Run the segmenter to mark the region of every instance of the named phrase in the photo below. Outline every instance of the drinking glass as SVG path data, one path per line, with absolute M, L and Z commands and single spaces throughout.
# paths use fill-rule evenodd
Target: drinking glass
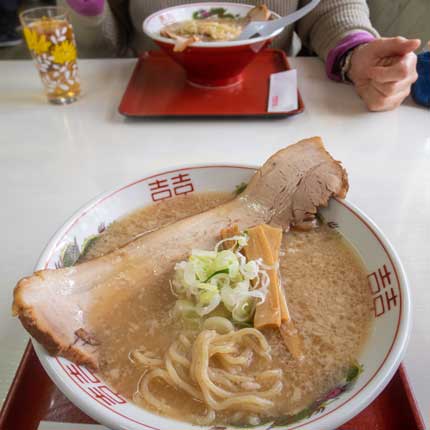
M 78 75 L 76 43 L 72 26 L 67 16 L 66 10 L 61 7 L 50 6 L 28 9 L 20 14 L 20 20 L 22 24 L 24 36 L 41 78 L 49 102 L 55 104 L 67 104 L 76 101 L 80 93 L 80 81 Z

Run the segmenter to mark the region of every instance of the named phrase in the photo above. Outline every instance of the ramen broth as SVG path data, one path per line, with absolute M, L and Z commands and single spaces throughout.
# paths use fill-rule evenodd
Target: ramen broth
M 365 268 L 361 260 L 354 250 L 338 232 L 324 224 L 308 233 L 291 231 L 284 235 L 280 264 L 280 271 L 291 315 L 303 339 L 304 359 L 300 361 L 293 359 L 275 330 L 267 329 L 263 331 L 271 347 L 272 355 L 271 367 L 283 369 L 283 392 L 274 399 L 275 408 L 269 413 L 273 416 L 290 415 L 300 411 L 335 387 L 342 380 L 350 366 L 358 357 L 369 332 L 372 320 L 370 292 L 368 288 Z M 173 275 L 173 271 L 164 279 L 160 279 L 158 285 L 143 285 L 137 296 L 129 297 L 126 292 L 103 297 L 92 315 L 100 350 L 101 374 L 119 393 L 146 408 L 151 409 L 135 394 L 143 369 L 129 361 L 129 352 L 139 348 L 149 350 L 162 357 L 169 346 L 185 330 L 191 329 L 171 313 L 176 299 L 169 287 L 169 280 Z M 123 245 L 138 236 L 185 217 L 216 206 L 232 198 L 232 194 L 222 193 L 197 193 L 192 195 L 174 198 L 136 211 L 110 225 L 93 244 L 85 258 L 96 257 Z M 153 390 L 167 402 L 182 412 L 172 417 L 181 420 L 192 420 L 191 416 L 204 413 L 206 407 L 186 393 L 159 383 Z M 233 411 L 217 412 L 215 423 L 248 423 L 249 416 Z M 104 317 L 107 308 L 112 316 L 107 322 Z M 253 419 L 257 424 L 259 418 L 254 415 Z

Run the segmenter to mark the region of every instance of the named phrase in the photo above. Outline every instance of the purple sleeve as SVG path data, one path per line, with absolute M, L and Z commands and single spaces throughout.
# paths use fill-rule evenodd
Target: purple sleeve
M 77 13 L 81 15 L 90 17 L 100 15 L 103 13 L 105 0 L 67 0 L 68 5 L 72 9 Z
M 354 33 L 347 36 L 339 42 L 339 44 L 329 52 L 326 63 L 326 72 L 328 77 L 333 80 L 338 81 L 342 81 L 341 76 L 333 71 L 334 67 L 338 63 L 342 56 L 350 50 L 361 44 L 367 43 L 375 40 L 375 37 L 369 33 L 364 31 L 361 31 Z

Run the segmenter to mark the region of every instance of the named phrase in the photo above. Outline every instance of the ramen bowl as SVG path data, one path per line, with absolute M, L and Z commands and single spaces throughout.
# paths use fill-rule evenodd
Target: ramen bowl
M 175 40 L 161 36 L 160 32 L 164 26 L 181 21 L 192 19 L 194 14 L 205 14 L 215 9 L 222 10 L 234 16 L 244 17 L 253 6 L 251 5 L 220 2 L 209 2 L 207 3 L 196 3 L 163 9 L 149 16 L 143 23 L 143 31 L 171 57 L 185 69 L 188 81 L 192 84 L 213 87 L 223 87 L 238 84 L 241 80 L 241 73 L 260 51 L 266 47 L 283 29 L 278 30 L 266 37 L 258 37 L 242 41 L 203 42 L 196 42 L 181 52 L 174 52 Z M 273 17 L 279 18 L 279 15 L 272 12 Z
M 257 426 L 258 429 L 278 428 L 293 430 L 324 430 L 337 428 L 365 408 L 385 387 L 398 367 L 406 347 L 411 321 L 410 293 L 406 277 L 400 261 L 394 249 L 379 229 L 370 219 L 351 203 L 345 200 L 332 198 L 327 208 L 321 209 L 320 214 L 328 225 L 342 234 L 361 256 L 367 270 L 369 285 L 373 299 L 374 324 L 367 343 L 358 359 L 360 363 L 351 374 L 307 409 L 294 415 L 281 417 L 275 422 Z M 228 193 L 241 188 L 250 180 L 257 167 L 240 165 L 200 165 L 188 166 L 143 174 L 142 178 L 101 195 L 81 208 L 57 231 L 43 252 L 35 269 L 55 268 L 73 264 L 72 255 L 75 260 L 84 249 L 89 239 L 99 234 L 109 224 L 134 210 L 161 200 L 169 199 L 176 194 L 216 191 Z M 67 397 L 88 415 L 109 428 L 117 429 L 190 430 L 190 424 L 154 414 L 137 406 L 125 398 L 98 375 L 61 357 L 50 356 L 43 347 L 33 340 L 34 347 L 43 366 L 54 382 Z M 211 427 L 193 426 L 197 430 L 209 430 Z M 236 427 L 222 426 L 222 430 L 232 430 Z M 175 185 L 178 177 L 182 178 L 181 186 Z M 168 184 L 160 188 L 155 184 Z

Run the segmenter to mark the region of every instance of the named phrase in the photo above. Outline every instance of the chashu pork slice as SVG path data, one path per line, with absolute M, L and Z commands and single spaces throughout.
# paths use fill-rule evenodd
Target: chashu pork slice
M 210 249 L 217 243 L 219 232 L 229 225 L 236 224 L 243 230 L 254 225 L 266 223 L 281 226 L 286 230 L 292 225 L 300 224 L 317 211 L 318 207 L 327 205 L 331 196 L 345 197 L 348 187 L 347 174 L 339 162 L 334 160 L 325 149 L 319 136 L 289 146 L 273 155 L 255 174 L 244 192 L 233 200 L 203 213 L 186 218 L 168 226 L 140 237 L 125 246 L 106 255 L 70 268 L 42 270 L 20 280 L 14 290 L 13 313 L 19 317 L 26 330 L 52 354 L 63 356 L 77 363 L 86 365 L 93 369 L 98 369 L 98 341 L 93 338 L 90 313 L 97 312 L 97 304 L 101 297 L 133 297 L 143 288 L 149 288 L 161 280 L 169 287 L 167 280 L 175 263 L 186 258 L 193 248 Z M 106 314 L 105 318 L 111 318 L 112 314 Z

